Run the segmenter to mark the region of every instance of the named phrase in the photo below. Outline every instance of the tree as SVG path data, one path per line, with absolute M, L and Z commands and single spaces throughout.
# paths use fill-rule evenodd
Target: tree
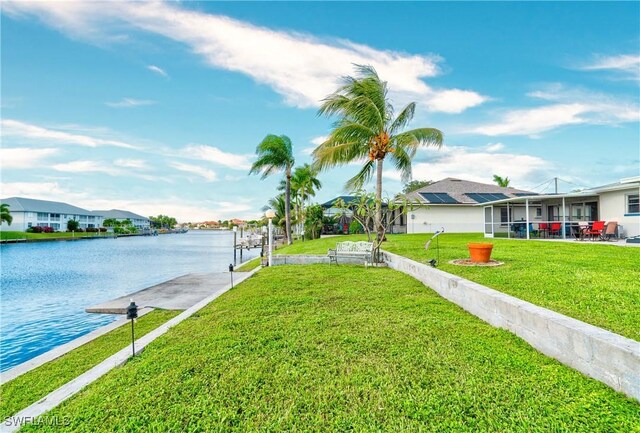
M 272 220 L 273 225 L 282 229 L 286 230 L 287 225 L 286 220 L 286 200 L 284 194 L 280 194 L 274 198 L 273 198 L 268 201 L 269 207 L 274 210 L 275 216 Z
M 498 186 L 503 187 L 508 187 L 510 183 L 510 179 L 507 177 L 502 178 L 502 177 L 495 174 L 493 176 L 493 180 Z
M 12 214 L 11 216 L 10 212 L 10 208 L 9 210 L 10 205 L 6 204 L 2 203 L 4 204 L 0 204 L 0 222 L 6 222 L 10 226 L 13 220 Z
M 262 173 L 262 180 L 275 172 L 284 171 L 285 175 L 285 221 L 286 225 L 285 234 L 288 244 L 292 244 L 291 227 L 291 186 L 292 168 L 295 162 L 291 140 L 285 135 L 277 136 L 269 133 L 256 148 L 257 159 L 253 164 L 248 174 Z
M 74 219 L 72 219 L 67 221 L 67 231 L 77 231 L 79 227 L 79 222 Z
M 429 185 L 433 183 L 432 181 L 412 180 L 404 185 L 403 189 L 403 193 L 406 194 L 412 192 Z
M 401 175 L 403 181 L 409 181 L 411 177 L 411 161 L 420 146 L 429 146 L 440 147 L 443 139 L 442 131 L 432 128 L 421 128 L 403 131 L 412 119 L 415 111 L 415 102 L 409 103 L 395 118 L 393 108 L 388 99 L 387 83 L 381 80 L 372 66 L 357 66 L 358 77 L 346 77 L 344 85 L 325 99 L 319 110 L 319 114 L 329 116 L 337 115 L 339 118 L 326 141 L 318 146 L 313 152 L 314 164 L 320 171 L 354 161 L 366 160 L 361 170 L 347 182 L 347 188 L 352 191 L 359 189 L 376 174 L 376 204 L 375 225 L 377 236 L 381 239 L 384 234 L 382 223 L 382 177 L 384 161 L 387 155 Z
M 315 168 L 308 164 L 304 164 L 295 168 L 291 178 L 291 192 L 294 199 L 295 207 L 295 211 L 298 221 L 302 226 L 304 233 L 304 223 L 306 215 L 305 210 L 305 204 L 310 198 L 315 196 L 317 189 L 321 188 L 322 184 L 317 177 L 318 172 Z M 286 188 L 286 182 L 282 180 L 277 190 L 284 191 Z

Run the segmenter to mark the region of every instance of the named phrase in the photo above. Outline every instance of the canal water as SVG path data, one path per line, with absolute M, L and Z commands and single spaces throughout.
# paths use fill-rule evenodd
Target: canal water
M 96 329 L 123 316 L 85 313 L 86 307 L 122 296 L 188 273 L 226 271 L 233 260 L 233 233 L 221 231 L 191 231 L 184 234 L 170 234 L 151 237 L 132 237 L 74 241 L 15 244 L 4 244 L 0 248 L 0 371 L 6 370 Z M 260 254 L 258 249 L 243 253 L 244 260 Z

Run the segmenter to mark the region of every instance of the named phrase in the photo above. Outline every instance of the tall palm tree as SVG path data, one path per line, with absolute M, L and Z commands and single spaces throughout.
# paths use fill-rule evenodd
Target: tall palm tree
M 8 225 L 11 225 L 13 218 L 10 213 L 9 207 L 11 207 L 7 204 L 0 204 L 0 222 L 7 222 Z
M 359 189 L 376 174 L 376 206 L 375 225 L 379 243 L 383 240 L 382 220 L 382 175 L 384 161 L 387 155 L 405 182 L 411 179 L 411 161 L 420 146 L 428 146 L 441 147 L 443 138 L 442 132 L 434 128 L 420 128 L 403 131 L 413 117 L 416 103 L 412 102 L 403 108 L 395 118 L 394 110 L 388 98 L 387 83 L 381 80 L 372 66 L 356 66 L 357 77 L 346 77 L 344 85 L 324 100 L 319 110 L 319 115 L 329 116 L 336 115 L 340 117 L 326 141 L 318 146 L 313 152 L 315 168 L 321 170 L 355 161 L 365 161 L 361 170 L 347 182 L 347 188 L 351 190 Z
M 501 178 L 503 177 L 494 174 L 493 176 L 493 180 L 498 186 L 503 187 L 508 187 L 510 184 L 510 179 L 507 177 Z
M 318 171 L 307 163 L 302 166 L 296 167 L 292 176 L 291 186 L 295 193 L 298 210 L 298 223 L 304 227 L 305 213 L 305 202 L 315 195 L 316 189 L 320 189 L 322 185 L 320 181 L 317 177 Z M 301 232 L 304 233 L 304 228 Z
M 285 175 L 285 208 L 286 230 L 286 236 L 288 244 L 292 244 L 290 207 L 291 203 L 291 184 L 292 168 L 295 162 L 293 154 L 292 144 L 290 138 L 285 135 L 277 136 L 269 133 L 257 147 L 256 152 L 258 158 L 253 164 L 250 170 L 249 174 L 258 173 L 262 173 L 262 180 L 275 172 L 284 171 Z

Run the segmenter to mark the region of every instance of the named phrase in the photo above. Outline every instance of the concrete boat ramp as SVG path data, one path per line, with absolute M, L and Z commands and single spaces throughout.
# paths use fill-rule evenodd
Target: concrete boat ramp
M 126 309 L 132 298 L 139 308 L 147 307 L 171 310 L 185 310 L 217 292 L 222 290 L 230 284 L 230 273 L 192 273 L 165 282 L 121 297 L 86 308 L 85 312 L 92 313 L 115 314 L 126 314 Z

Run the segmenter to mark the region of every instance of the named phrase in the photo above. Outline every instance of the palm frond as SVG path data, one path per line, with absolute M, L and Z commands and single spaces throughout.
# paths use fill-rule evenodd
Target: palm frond
M 413 118 L 416 104 L 413 102 L 406 106 L 394 120 L 389 128 L 389 134 L 394 134 L 398 131 L 404 128 Z
M 367 182 L 371 179 L 374 173 L 374 161 L 367 161 L 359 172 L 352 178 L 348 180 L 345 186 L 345 189 L 350 192 L 351 191 L 360 190 L 366 182 Z

